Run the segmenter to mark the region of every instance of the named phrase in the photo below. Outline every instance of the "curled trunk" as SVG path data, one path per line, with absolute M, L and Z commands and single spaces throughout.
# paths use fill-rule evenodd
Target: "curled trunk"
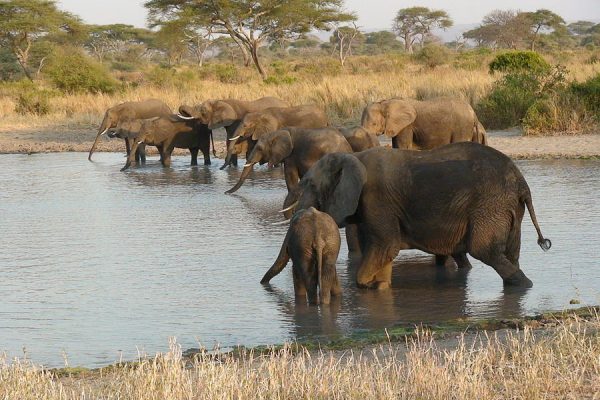
M 245 165 L 241 175 L 236 185 L 231 189 L 225 192 L 227 194 L 231 194 L 237 191 L 243 184 L 246 179 L 249 175 L 253 168 L 253 167 L 256 163 L 257 162 L 253 162 Z
M 105 117 L 98 131 L 97 135 L 88 155 L 88 160 L 91 161 L 92 154 L 94 153 L 95 149 L 100 138 L 109 128 L 108 123 L 108 116 L 105 116 Z

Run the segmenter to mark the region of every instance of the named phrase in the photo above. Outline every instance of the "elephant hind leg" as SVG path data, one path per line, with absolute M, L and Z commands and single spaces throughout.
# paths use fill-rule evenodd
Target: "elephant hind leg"
M 445 266 L 448 256 L 444 255 L 435 255 L 435 265 L 438 266 L 442 267 Z
M 199 149 L 197 148 L 190 148 L 191 158 L 191 165 L 193 166 L 197 166 L 198 164 L 197 160 Z
M 457 265 L 458 268 L 465 269 L 470 269 L 473 267 L 472 266 L 468 258 L 466 253 L 456 253 L 452 255 L 452 256 Z
M 394 259 L 387 257 L 386 252 L 381 249 L 370 247 L 365 252 L 358 268 L 356 278 L 357 286 L 363 288 L 383 289 L 386 288 L 391 287 L 391 264 Z

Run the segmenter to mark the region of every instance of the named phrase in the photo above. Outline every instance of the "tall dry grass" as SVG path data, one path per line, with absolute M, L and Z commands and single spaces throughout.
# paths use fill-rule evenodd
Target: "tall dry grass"
M 462 339 L 451 349 L 442 349 L 430 335 L 422 334 L 407 343 L 407 347 L 392 344 L 359 352 L 309 354 L 294 354 L 288 347 L 272 355 L 259 357 L 249 353 L 239 359 L 227 358 L 219 360 L 205 354 L 190 365 L 183 361 L 179 346 L 172 344 L 170 353 L 142 361 L 138 364 L 86 377 L 72 378 L 59 378 L 26 362 L 3 362 L 0 366 L 0 399 L 45 399 L 49 400 L 92 399 L 300 399 L 524 399 L 594 399 L 600 392 L 600 320 L 597 315 L 592 321 L 573 319 L 564 321 L 551 331 L 534 331 L 510 332 L 501 338 L 493 334 L 482 333 L 475 341 Z

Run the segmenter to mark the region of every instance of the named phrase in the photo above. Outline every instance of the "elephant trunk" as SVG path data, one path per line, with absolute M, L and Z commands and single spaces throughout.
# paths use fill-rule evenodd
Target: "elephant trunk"
M 237 191 L 243 184 L 246 179 L 249 175 L 253 168 L 253 167 L 256 163 L 257 162 L 252 162 L 245 165 L 241 175 L 236 185 L 231 189 L 225 192 L 227 194 L 231 194 Z
M 230 165 L 232 156 L 233 154 L 233 149 L 239 136 L 238 137 L 231 139 L 227 139 L 226 148 L 227 148 L 227 152 L 224 164 L 223 165 L 220 169 L 222 170 L 226 168 L 226 167 Z
M 105 117 L 100 127 L 94 142 L 89 152 L 88 156 L 88 160 L 91 161 L 92 154 L 94 153 L 95 149 L 100 138 L 103 135 L 108 131 L 109 127 L 108 121 L 108 117 Z
M 264 275 L 260 282 L 262 284 L 268 284 L 272 278 L 279 274 L 282 271 L 289 261 L 290 257 L 288 250 L 288 246 L 290 235 L 291 229 L 289 229 L 286 235 L 278 256 L 276 260 L 270 269 Z

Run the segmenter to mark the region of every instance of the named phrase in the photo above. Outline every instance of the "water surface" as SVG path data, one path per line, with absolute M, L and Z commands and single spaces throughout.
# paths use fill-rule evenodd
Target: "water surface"
M 472 259 L 474 267 L 470 272 L 434 267 L 432 257 L 416 251 L 403 252 L 396 261 L 392 290 L 380 292 L 355 289 L 344 244 L 337 265 L 343 288 L 343 297 L 330 306 L 312 307 L 295 303 L 289 266 L 265 289 L 258 281 L 275 260 L 287 227 L 270 225 L 282 218 L 277 214 L 286 192 L 281 170 L 258 169 L 235 196 L 222 194 L 237 181 L 239 170 L 220 171 L 221 159 L 212 166 L 189 167 L 189 157 L 174 157 L 172 169 L 163 169 L 155 158 L 144 167 L 118 172 L 124 161 L 122 154 L 98 153 L 91 164 L 83 153 L 0 155 L 0 349 L 12 357 L 24 355 L 48 366 L 62 366 L 66 357 L 70 365 L 98 366 L 136 357 L 138 352 L 151 354 L 167 349 L 169 337 L 175 336 L 183 348 L 198 347 L 271 344 L 290 339 L 325 337 L 413 322 L 437 322 L 461 317 L 504 318 L 568 307 L 572 298 L 584 304 L 600 304 L 599 234 L 600 220 L 600 162 L 571 160 L 518 162 L 531 188 L 538 218 L 545 236 L 553 240 L 552 250 L 543 254 L 527 213 L 524 220 L 521 265 L 535 286 L 529 290 L 507 290 L 493 269 Z

